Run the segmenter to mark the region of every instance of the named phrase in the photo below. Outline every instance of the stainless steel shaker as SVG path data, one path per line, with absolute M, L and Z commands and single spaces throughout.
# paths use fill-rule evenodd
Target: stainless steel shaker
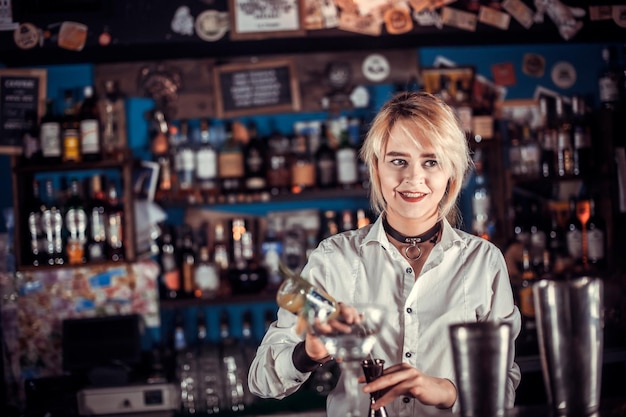
M 603 341 L 603 329 L 604 325 L 603 314 L 604 287 L 602 279 L 590 277 L 582 277 L 567 281 L 557 281 L 543 280 L 533 285 L 533 292 L 538 332 L 538 339 L 543 375 L 549 402 L 553 413 L 557 415 L 586 415 L 596 412 L 599 408 L 601 388 Z

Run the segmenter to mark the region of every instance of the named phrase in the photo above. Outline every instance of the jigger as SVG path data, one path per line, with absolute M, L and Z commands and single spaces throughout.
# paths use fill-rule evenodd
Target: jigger
M 365 378 L 368 383 L 373 381 L 379 377 L 383 374 L 384 365 L 385 361 L 381 359 L 367 359 L 362 361 L 362 368 Z M 382 394 L 380 391 L 375 391 L 370 394 L 370 399 L 371 403 L 370 408 L 368 415 L 371 417 L 389 417 L 385 407 L 381 407 L 381 408 L 377 410 L 373 410 L 371 407 L 374 403 Z

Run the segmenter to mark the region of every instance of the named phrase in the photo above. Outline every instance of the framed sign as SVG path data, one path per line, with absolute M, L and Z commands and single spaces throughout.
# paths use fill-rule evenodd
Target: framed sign
M 300 111 L 300 97 L 297 78 L 295 74 L 294 64 L 292 60 L 277 60 L 272 61 L 253 63 L 240 63 L 230 64 L 214 67 L 214 82 L 216 93 L 216 109 L 217 117 L 224 118 L 255 114 Z
M 304 26 L 303 0 L 258 0 L 254 1 L 246 0 L 229 0 L 230 22 L 230 39 L 237 40 L 262 39 L 276 37 L 289 37 L 302 36 L 306 34 Z
M 21 154 L 23 137 L 25 133 L 36 127 L 45 110 L 47 71 L 43 69 L 0 69 L 0 153 L 7 154 Z

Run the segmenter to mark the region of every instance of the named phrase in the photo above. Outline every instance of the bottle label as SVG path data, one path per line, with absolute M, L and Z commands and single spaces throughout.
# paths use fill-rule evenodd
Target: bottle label
M 85 232 L 87 225 L 87 218 L 86 214 L 84 210 L 79 208 L 72 208 L 67 211 L 66 217 L 66 226 L 69 233 L 72 238 L 83 240 L 85 239 Z
M 122 215 L 120 212 L 116 212 L 109 215 L 108 222 L 108 230 L 107 236 L 109 245 L 114 249 L 118 249 L 122 247 L 122 241 L 123 237 L 122 232 L 123 228 L 122 221 Z
M 43 156 L 48 158 L 57 157 L 61 157 L 61 145 L 60 128 L 60 124 L 55 122 L 47 122 L 41 124 L 40 131 L 40 138 L 42 153 Z
M 217 176 L 217 155 L 215 151 L 206 149 L 204 150 L 199 150 L 196 156 L 197 161 L 196 168 L 196 175 L 198 179 L 202 180 L 211 179 L 215 179 Z
M 338 182 L 341 184 L 353 184 L 357 182 L 358 176 L 357 160 L 356 151 L 350 148 L 344 148 L 337 151 Z
M 219 163 L 218 161 L 219 176 L 222 178 L 241 178 L 244 174 L 244 170 L 243 157 L 241 153 L 233 152 L 225 152 L 219 154 Z
M 323 159 L 318 161 L 319 173 L 319 177 L 318 179 L 319 185 L 325 186 L 333 183 L 335 172 L 335 164 L 334 160 L 329 160 Z
M 87 154 L 92 155 L 100 153 L 99 130 L 99 125 L 97 120 L 93 119 L 85 119 L 80 122 L 80 133 L 82 150 L 83 154 Z
M 587 232 L 588 248 L 588 256 L 590 260 L 594 261 L 598 261 L 604 259 L 605 255 L 604 242 L 604 233 L 602 230 L 595 228 L 597 229 L 592 229 Z
M 566 243 L 568 252 L 571 257 L 575 259 L 582 259 L 582 232 L 579 230 L 569 230 L 566 235 Z
M 598 82 L 599 89 L 599 93 L 600 101 L 605 103 L 610 102 L 614 102 L 618 101 L 619 97 L 619 92 L 617 80 L 614 77 L 606 76 L 600 78 Z
M 521 288 L 519 292 L 520 304 L 520 311 L 524 317 L 535 317 L 535 312 L 532 287 L 533 286 L 529 285 L 528 286 Z
M 76 129 L 69 129 L 64 132 L 63 143 L 63 161 L 80 161 L 81 157 L 80 142 L 78 132 Z
M 300 161 L 295 164 L 292 168 L 292 184 L 297 186 L 312 187 L 315 185 L 315 167 L 312 163 Z
M 163 276 L 165 287 L 170 290 L 175 291 L 179 291 L 180 289 L 180 280 L 179 271 L 177 270 L 171 270 L 173 271 L 165 272 Z

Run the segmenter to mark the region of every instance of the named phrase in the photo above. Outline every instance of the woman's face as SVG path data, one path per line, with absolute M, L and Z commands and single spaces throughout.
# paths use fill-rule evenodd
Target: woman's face
M 420 224 L 419 229 L 411 233 L 421 233 L 436 223 L 438 215 L 438 206 L 445 193 L 448 182 L 450 176 L 440 167 L 434 149 L 420 136 L 413 138 L 400 128 L 398 122 L 393 128 L 383 153 L 378 162 L 378 172 L 380 179 L 381 191 L 386 202 L 386 210 L 388 221 L 396 227 L 406 227 L 416 222 Z M 416 147 L 414 140 L 422 144 L 422 150 Z

